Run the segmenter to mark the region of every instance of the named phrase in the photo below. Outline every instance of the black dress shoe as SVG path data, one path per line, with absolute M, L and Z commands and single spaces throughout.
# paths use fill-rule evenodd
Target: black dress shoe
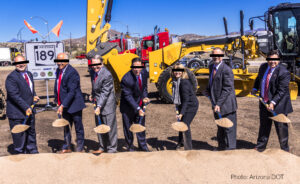
M 185 145 L 182 143 L 177 143 L 177 145 L 175 147 L 176 150 L 179 149 Z

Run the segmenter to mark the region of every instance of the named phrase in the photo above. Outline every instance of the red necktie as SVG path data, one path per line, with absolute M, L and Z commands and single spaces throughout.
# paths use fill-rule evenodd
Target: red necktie
M 138 79 L 139 87 L 142 92 L 142 84 L 141 79 L 139 74 Z M 142 99 L 141 97 L 139 104 L 140 107 L 142 104 Z
M 30 88 L 30 86 L 29 79 L 27 73 L 25 73 L 24 76 L 27 83 Z
M 264 94 L 264 101 L 267 102 L 268 102 L 269 98 L 268 99 L 268 94 L 269 82 L 271 75 L 271 69 L 269 69 L 266 79 L 265 83 Z
M 95 83 L 98 77 L 98 73 L 95 73 L 94 82 Z
M 57 98 L 58 102 L 58 105 L 61 105 L 60 96 L 60 90 L 62 75 L 62 71 L 60 71 L 58 82 L 58 100 Z

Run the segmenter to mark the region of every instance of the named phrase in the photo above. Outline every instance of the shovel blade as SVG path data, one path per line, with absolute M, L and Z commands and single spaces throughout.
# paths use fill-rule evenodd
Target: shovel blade
M 129 130 L 134 133 L 139 133 L 145 131 L 146 128 L 143 126 L 139 124 L 132 124 Z
M 172 128 L 177 131 L 182 132 L 184 132 L 188 130 L 188 129 L 187 125 L 183 122 L 176 122 L 172 123 Z
M 20 125 L 15 125 L 11 131 L 11 132 L 17 134 L 15 133 L 20 133 L 25 131 L 31 126 L 27 125 L 19 124 Z
M 69 122 L 67 120 L 63 119 L 56 119 L 52 124 L 53 127 L 63 127 L 69 125 Z
M 101 124 L 103 125 L 100 125 L 95 128 L 94 129 L 95 132 L 100 134 L 104 134 L 109 132 L 110 131 L 110 127 L 107 125 Z
M 284 114 L 278 114 L 277 116 L 269 117 L 271 120 L 282 123 L 291 123 L 291 120 L 287 118 Z
M 229 128 L 233 126 L 233 122 L 227 118 L 223 118 L 215 120 L 215 123 L 220 126 L 225 128 Z

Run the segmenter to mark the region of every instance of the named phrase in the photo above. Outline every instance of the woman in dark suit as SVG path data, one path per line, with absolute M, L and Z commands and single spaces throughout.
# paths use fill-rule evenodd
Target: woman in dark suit
M 172 69 L 171 76 L 173 80 L 173 85 L 172 89 L 173 93 L 173 102 L 175 105 L 179 113 L 180 114 L 175 117 L 182 121 L 188 126 L 188 130 L 184 132 L 184 139 L 183 137 L 183 133 L 179 131 L 179 135 L 178 144 L 176 145 L 176 149 L 177 149 L 183 146 L 184 146 L 185 150 L 191 150 L 192 148 L 192 141 L 191 134 L 190 125 L 196 114 L 198 109 L 198 102 L 194 89 L 184 66 L 178 63 L 174 65 Z

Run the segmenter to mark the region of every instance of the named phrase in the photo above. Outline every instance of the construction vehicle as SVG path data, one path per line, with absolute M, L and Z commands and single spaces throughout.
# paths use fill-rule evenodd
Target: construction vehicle
M 143 37 L 141 41 L 141 58 L 144 63 L 148 63 L 149 61 L 149 52 L 151 52 L 162 48 L 169 45 L 170 43 L 169 31 L 167 29 L 163 32 L 160 32 L 160 30 L 156 25 L 154 29 L 154 34 Z
M 0 88 L 0 119 L 4 119 L 6 116 L 6 101 L 5 94 L 2 88 Z
M 240 34 L 228 35 L 227 22 L 224 17 L 225 36 L 198 40 L 177 42 L 156 50 L 149 53 L 149 78 L 151 83 L 155 83 L 160 95 L 161 99 L 166 102 L 171 102 L 172 87 L 170 75 L 171 66 L 188 54 L 194 52 L 211 52 L 214 48 L 218 47 L 224 50 L 226 55 L 229 59 L 228 61 L 231 65 L 237 51 L 240 51 L 242 55 L 242 63 L 240 68 L 233 69 L 234 77 L 235 91 L 237 96 L 248 96 L 253 86 L 254 81 L 258 73 L 249 73 L 247 66 L 247 60 L 259 57 L 260 55 L 265 56 L 268 50 L 277 48 L 283 56 L 283 62 L 291 72 L 292 78 L 290 85 L 291 99 L 297 99 L 299 77 L 295 75 L 297 70 L 296 65 L 299 55 L 299 43 L 298 34 L 300 34 L 299 26 L 296 28 L 300 23 L 299 17 L 300 13 L 300 4 L 281 4 L 277 6 L 270 8 L 264 17 L 268 34 L 264 36 L 268 38 L 265 42 L 260 37 L 252 33 L 244 35 L 244 27 L 243 23 L 244 15 L 242 11 L 240 13 Z M 117 54 L 120 49 L 117 44 L 107 42 L 107 32 L 110 27 L 109 21 L 111 17 L 112 0 L 89 0 L 87 10 L 87 57 L 89 58 L 96 54 L 100 54 L 104 59 L 104 63 L 113 74 L 117 93 L 120 91 L 120 82 L 124 74 L 130 70 L 131 59 L 139 56 L 131 53 Z M 208 68 L 201 67 L 188 72 L 190 78 L 194 86 L 195 90 L 202 91 L 207 87 L 209 72 Z M 285 37 L 287 30 L 289 31 L 286 43 L 281 40 Z M 101 26 L 104 19 L 104 14 L 106 5 L 107 7 L 105 19 L 105 24 Z M 253 31 L 253 17 L 250 21 L 250 27 Z M 288 11 L 289 16 L 285 15 Z
M 15 56 L 19 55 L 21 53 L 17 50 L 19 49 L 13 48 L 0 48 L 0 66 L 7 66 L 11 65 L 13 60 Z

